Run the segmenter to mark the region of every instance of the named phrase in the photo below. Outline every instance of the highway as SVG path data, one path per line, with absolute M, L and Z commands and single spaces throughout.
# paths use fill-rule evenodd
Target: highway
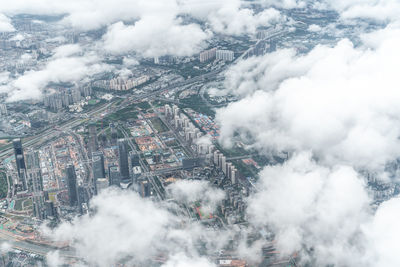
M 159 88 L 155 90 L 150 92 L 132 96 L 128 98 L 126 102 L 116 108 L 111 108 L 119 99 L 115 99 L 110 102 L 99 107 L 89 111 L 86 113 L 82 113 L 80 117 L 72 119 L 64 124 L 59 126 L 54 126 L 54 128 L 49 128 L 43 132 L 36 136 L 31 137 L 23 138 L 23 147 L 37 146 L 46 142 L 58 136 L 58 132 L 53 129 L 58 128 L 62 131 L 66 131 L 70 130 L 75 127 L 90 119 L 92 120 L 96 118 L 101 119 L 99 115 L 104 111 L 110 108 L 109 113 L 116 112 L 128 106 L 133 102 L 143 100 L 150 97 L 158 95 L 163 91 L 166 91 L 177 88 L 197 82 L 209 80 L 215 77 L 225 69 L 223 67 L 222 69 L 213 71 L 205 74 L 188 79 L 184 81 L 172 84 L 163 88 Z M 11 147 L 0 152 L 0 159 L 3 160 L 7 157 L 13 155 L 13 148 Z
M 30 148 L 36 148 L 58 137 L 64 133 L 71 133 L 72 129 L 90 120 L 98 120 L 102 119 L 103 115 L 113 113 L 125 108 L 135 102 L 143 100 L 151 97 L 160 95 L 161 92 L 173 89 L 184 90 L 188 88 L 179 88 L 197 82 L 205 82 L 214 78 L 225 69 L 223 67 L 222 69 L 213 71 L 203 75 L 188 79 L 184 81 L 169 85 L 163 88 L 159 88 L 150 92 L 135 95 L 128 97 L 117 107 L 115 105 L 121 98 L 116 98 L 105 104 L 95 108 L 85 113 L 81 113 L 79 117 L 73 118 L 67 122 L 60 125 L 55 125 L 34 136 L 23 138 L 23 146 L 25 149 Z M 20 240 L 13 236 L 1 231 L 0 234 L 0 241 L 6 241 L 15 249 L 44 256 L 51 251 L 57 250 L 56 248 L 45 245 L 36 244 Z M 154 179 L 154 175 L 156 175 L 181 169 L 181 167 L 177 168 L 172 168 L 150 172 L 140 156 L 141 164 L 144 171 L 148 173 L 149 180 L 157 192 L 157 193 L 162 200 L 164 196 Z M 6 158 L 13 155 L 13 147 L 9 147 L 0 151 L 0 160 L 1 162 Z M 60 254 L 62 257 L 75 258 L 76 256 L 75 252 L 70 249 L 60 249 Z M 122 131 L 130 146 L 136 151 L 135 147 L 126 132 Z M 83 161 L 88 163 L 87 154 L 83 153 L 84 157 Z M 82 150 L 82 145 L 78 137 L 79 144 Z

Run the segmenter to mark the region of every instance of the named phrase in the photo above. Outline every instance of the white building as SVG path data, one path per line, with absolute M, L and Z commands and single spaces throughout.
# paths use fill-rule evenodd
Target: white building
M 200 52 L 200 57 L 199 59 L 201 63 L 214 59 L 216 57 L 216 53 L 217 49 L 215 48 L 213 48 L 202 52 L 201 54 Z
M 216 53 L 216 59 L 218 60 L 229 61 L 233 61 L 234 59 L 234 52 L 230 50 L 217 50 Z

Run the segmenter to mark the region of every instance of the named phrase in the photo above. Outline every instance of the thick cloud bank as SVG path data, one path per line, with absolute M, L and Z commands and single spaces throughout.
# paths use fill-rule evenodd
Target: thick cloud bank
M 370 207 L 371 200 L 366 189 L 364 180 L 353 168 L 346 166 L 322 167 L 311 159 L 311 153 L 300 153 L 282 165 L 267 167 L 261 173 L 257 193 L 250 197 L 248 210 L 250 223 L 260 227 L 266 227 L 276 234 L 277 246 L 279 250 L 288 254 L 299 251 L 303 262 L 311 263 L 315 266 L 333 265 L 338 266 L 372 266 L 376 267 L 395 266 L 400 264 L 398 253 L 399 245 L 397 241 L 400 234 L 395 222 L 399 220 L 400 204 L 400 198 L 392 199 L 382 204 L 374 214 Z
M 43 68 L 39 70 L 26 72 L 13 81 L 9 82 L 8 85 L 0 87 L 0 92 L 8 92 L 8 101 L 15 101 L 29 99 L 40 99 L 43 91 L 50 82 L 77 82 L 90 76 L 110 69 L 110 66 L 101 63 L 100 59 L 96 54 L 91 52 L 87 53 L 83 53 L 81 49 L 78 45 L 67 45 L 56 48 L 52 56 Z
M 76 249 L 78 255 L 90 266 L 110 266 L 122 261 L 146 266 L 150 260 L 165 259 L 165 266 L 214 266 L 211 262 L 199 255 L 198 248 L 201 244 L 205 244 L 204 248 L 210 253 L 220 250 L 226 245 L 231 235 L 230 231 L 218 231 L 207 228 L 197 221 L 192 221 L 183 214 L 186 210 L 170 202 L 161 202 L 157 203 L 150 200 L 141 198 L 138 194 L 132 191 L 123 191 L 119 189 L 109 189 L 92 199 L 91 207 L 96 213 L 77 218 L 71 223 L 63 223 L 54 230 L 44 229 L 45 233 L 56 240 L 69 241 L 72 247 Z M 191 185 L 189 181 L 185 181 L 184 184 L 176 185 L 174 195 L 177 199 L 181 197 L 188 201 L 196 201 L 204 199 L 207 204 L 209 199 L 216 200 L 214 194 L 220 195 L 221 193 L 205 184 L 199 187 L 201 189 L 194 188 L 198 183 Z M 57 264 L 62 261 L 59 253 L 51 253 L 48 257 L 48 262 Z M 190 192 L 195 194 L 188 199 L 187 192 L 180 192 L 179 189 L 193 188 Z
M 3 14 L 0 13 L 0 32 L 11 32 L 15 31 L 15 29 L 11 23 L 11 19 L 10 19 Z
M 360 257 L 363 245 L 360 225 L 368 218 L 369 198 L 365 190 L 363 180 L 352 168 L 344 166 L 338 166 L 331 168 L 321 167 L 310 159 L 310 153 L 303 153 L 293 157 L 290 161 L 281 166 L 267 167 L 262 171 L 257 193 L 250 198 L 248 211 L 250 215 L 250 221 L 258 225 L 267 225 L 276 235 L 278 249 L 284 252 L 291 253 L 305 249 L 313 249 L 313 255 L 318 262 L 316 266 L 322 266 L 326 264 L 334 264 L 340 266 L 353 266 L 363 261 Z M 303 255 L 307 260 L 307 255 Z
M 305 56 L 296 56 L 292 50 L 284 50 L 258 58 L 251 58 L 234 66 L 228 76 L 227 84 L 233 93 L 239 95 L 243 99 L 219 111 L 217 117 L 222 126 L 221 131 L 221 141 L 229 146 L 235 133 L 240 133 L 244 138 L 250 135 L 255 147 L 270 151 L 294 151 L 311 150 L 319 159 L 328 164 L 343 163 L 366 169 L 382 169 L 387 162 L 396 159 L 400 154 L 400 144 L 398 140 L 400 133 L 400 92 L 398 88 L 400 77 L 396 66 L 400 59 L 399 47 L 400 43 L 400 34 L 398 30 L 390 28 L 390 34 L 380 32 L 364 37 L 372 47 L 366 46 L 355 48 L 349 40 L 343 40 L 333 47 L 318 46 Z M 376 40 L 377 36 L 386 38 Z

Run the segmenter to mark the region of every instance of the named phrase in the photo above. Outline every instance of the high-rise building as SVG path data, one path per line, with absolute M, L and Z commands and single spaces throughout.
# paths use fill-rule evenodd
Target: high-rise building
M 151 189 L 149 181 L 146 179 L 142 180 L 139 181 L 140 189 L 140 194 L 143 198 L 148 197 L 150 197 L 151 193 Z
M 132 178 L 134 183 L 136 183 L 139 179 L 142 173 L 142 170 L 140 166 L 134 166 L 132 169 Z
M 109 185 L 112 186 L 110 185 L 120 186 L 120 171 L 118 167 L 113 165 L 112 165 L 108 167 Z
M 93 171 L 93 173 L 94 179 L 103 178 L 105 178 L 106 177 L 104 164 L 104 157 L 103 152 L 95 152 L 93 153 L 92 153 Z
M 216 48 L 212 48 L 212 49 L 207 50 L 200 53 L 199 58 L 200 62 L 203 63 L 210 60 L 214 59 L 216 57 L 216 53 L 217 49 Z
M 216 59 L 218 60 L 229 61 L 233 61 L 234 57 L 234 52 L 229 50 L 217 50 L 216 53 Z
M 7 116 L 8 114 L 7 108 L 6 104 L 0 104 L 0 111 L 1 115 L 3 115 Z
M 104 190 L 109 187 L 109 183 L 106 178 L 100 178 L 96 180 L 96 184 L 97 194 L 99 194 Z
M 96 181 L 101 178 L 105 178 L 106 177 L 104 163 L 104 157 L 103 152 L 93 152 L 92 155 L 92 163 L 93 177 L 93 181 L 95 192 L 96 195 L 98 192 L 97 183 Z
M 231 181 L 232 185 L 236 184 L 237 182 L 238 177 L 238 173 L 235 167 L 234 166 L 231 170 Z
M 67 181 L 68 190 L 69 202 L 70 206 L 77 206 L 78 204 L 78 198 L 77 179 L 75 169 L 75 167 L 71 164 L 69 165 L 68 165 L 66 169 Z
M 33 210 L 33 214 L 37 219 L 41 220 L 45 219 L 45 211 L 43 205 L 43 197 L 39 196 L 35 196 L 33 197 L 32 198 Z
M 128 152 L 126 141 L 122 139 L 119 139 L 118 142 L 118 147 L 119 165 L 121 182 L 124 183 L 129 183 L 131 179 L 130 180 L 129 171 Z
M 54 217 L 56 212 L 54 211 L 56 210 L 54 206 L 54 203 L 51 201 L 47 200 L 46 202 L 45 200 L 45 209 L 46 217 L 50 217 L 48 216 Z
M 22 143 L 20 138 L 18 138 L 13 140 L 13 144 L 15 157 L 16 161 L 18 175 L 21 179 L 21 169 L 25 169 L 25 163 L 23 151 Z
M 115 126 L 113 123 L 110 123 L 109 125 L 111 132 L 111 144 L 114 145 L 117 143 L 118 134 Z
M 140 162 L 139 155 L 133 151 L 132 151 L 128 153 L 130 154 L 129 155 L 131 168 L 138 166 L 140 166 Z

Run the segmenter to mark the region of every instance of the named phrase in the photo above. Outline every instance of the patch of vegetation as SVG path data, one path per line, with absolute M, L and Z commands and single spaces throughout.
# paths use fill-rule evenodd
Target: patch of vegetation
M 133 104 L 128 106 L 127 107 L 120 110 L 107 116 L 103 119 L 103 125 L 107 125 L 112 122 L 120 121 L 124 121 L 132 119 L 137 119 L 138 113 L 136 110 L 136 105 Z
M 22 202 L 26 199 L 19 199 L 15 200 L 15 202 L 14 209 L 20 211 L 22 210 Z
M 151 107 L 149 103 L 145 101 L 146 102 L 141 102 L 135 105 L 141 109 L 146 110 L 150 109 Z
M 166 125 L 162 122 L 160 118 L 157 117 L 155 118 L 150 119 L 151 122 L 154 128 L 160 133 L 168 131 L 168 129 Z
M 7 197 L 8 189 L 7 177 L 5 172 L 3 171 L 5 170 L 1 170 L 0 173 L 0 198 L 4 198 Z
M 197 112 L 207 115 L 213 118 L 215 117 L 215 111 L 209 107 L 207 105 L 199 95 L 192 95 L 187 98 L 182 99 L 180 102 L 181 102 L 181 106 L 185 108 L 187 107 L 192 109 Z
M 249 166 L 245 164 L 240 160 L 236 160 L 232 162 L 233 164 L 241 174 L 245 177 L 258 177 L 257 169 L 253 166 Z
M 247 151 L 242 148 L 236 147 L 228 149 L 229 148 L 224 148 L 218 143 L 214 143 L 215 147 L 219 150 L 227 157 L 236 157 L 245 155 L 251 153 L 251 151 Z

